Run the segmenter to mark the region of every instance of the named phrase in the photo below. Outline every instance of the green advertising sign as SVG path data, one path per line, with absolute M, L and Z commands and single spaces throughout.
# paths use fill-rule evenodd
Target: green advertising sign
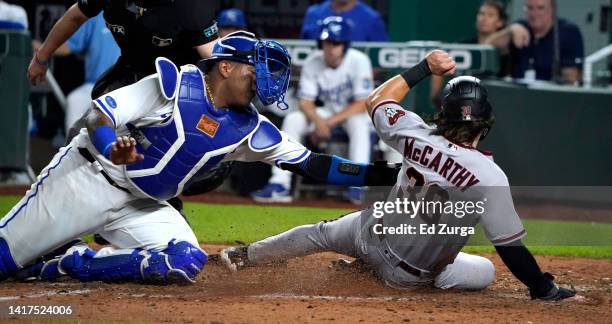
M 457 44 L 453 44 L 434 42 L 356 42 L 352 43 L 352 47 L 362 51 L 370 57 L 374 68 L 391 69 L 403 69 L 411 67 L 421 61 L 426 55 L 430 51 L 434 49 L 442 49 L 448 51 L 450 55 L 454 58 L 457 64 L 457 68 L 459 72 L 468 72 L 472 74 L 496 74 L 499 69 L 499 57 L 495 48 L 489 45 Z M 278 40 L 287 47 L 292 56 L 293 64 L 297 66 L 301 66 L 308 55 L 317 49 L 316 42 L 312 40 Z

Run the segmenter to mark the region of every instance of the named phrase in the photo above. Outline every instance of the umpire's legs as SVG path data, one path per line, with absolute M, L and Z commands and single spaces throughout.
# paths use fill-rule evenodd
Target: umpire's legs
M 248 246 L 248 257 L 249 261 L 255 264 L 274 262 L 321 252 L 330 251 L 339 253 L 353 257 L 358 257 L 360 254 L 361 243 L 360 234 L 360 211 L 358 211 L 341 217 L 332 221 L 322 221 L 316 224 L 312 224 L 299 226 L 277 235 L 255 242 Z

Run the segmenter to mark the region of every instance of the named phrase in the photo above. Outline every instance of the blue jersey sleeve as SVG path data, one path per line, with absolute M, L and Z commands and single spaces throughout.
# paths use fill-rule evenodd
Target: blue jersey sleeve
M 73 53 L 81 53 L 85 51 L 90 41 L 93 27 L 94 23 L 93 19 L 90 19 L 83 24 L 69 39 L 67 42 L 67 45 Z

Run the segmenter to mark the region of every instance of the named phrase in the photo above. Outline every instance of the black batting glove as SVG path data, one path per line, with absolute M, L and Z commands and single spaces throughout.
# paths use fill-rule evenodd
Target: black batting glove
M 533 289 L 530 289 L 530 294 L 532 299 L 538 299 L 546 301 L 560 301 L 564 299 L 573 297 L 576 295 L 576 291 L 573 287 L 569 289 L 567 288 L 560 287 L 554 283 L 554 277 L 549 273 L 547 272 L 543 274 L 546 279 L 552 284 L 552 288 L 546 293 L 542 295 L 538 295 Z

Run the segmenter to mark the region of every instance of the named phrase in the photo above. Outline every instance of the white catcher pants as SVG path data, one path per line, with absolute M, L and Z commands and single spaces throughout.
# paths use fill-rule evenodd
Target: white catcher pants
M 347 133 L 349 140 L 348 154 L 350 160 L 360 163 L 370 163 L 371 140 L 370 133 L 371 122 L 367 113 L 364 113 L 351 116 L 340 125 Z M 305 135 L 314 130 L 314 125 L 312 125 L 302 111 L 298 110 L 288 114 L 283 121 L 282 129 L 289 137 L 301 142 Z M 282 184 L 285 188 L 291 188 L 291 177 L 292 173 L 278 168 L 272 168 L 272 176 L 269 182 L 272 183 Z M 324 118 L 330 117 L 333 113 L 327 109 L 317 108 L 317 114 Z
M 397 288 L 408 288 L 418 284 L 433 282 L 435 287 L 443 289 L 454 288 L 476 290 L 485 288 L 493 282 L 495 275 L 495 270 L 491 261 L 483 257 L 460 252 L 452 264 L 447 265 L 443 271 L 433 278 L 423 278 L 417 277 L 396 266 L 392 267 L 385 260 L 386 256 L 379 247 L 365 244 L 361 237 L 361 225 L 360 216 L 361 210 L 332 221 L 324 221 L 314 224 L 298 226 L 283 233 L 252 243 L 248 248 L 248 259 L 255 264 L 260 264 L 284 260 L 316 253 L 330 251 L 361 259 L 372 269 L 390 286 Z
M 140 198 L 111 186 L 99 171 L 99 167 L 82 158 L 74 141 L 68 146 L 61 148 L 49 164 L 40 174 L 37 180 L 26 194 L 0 221 L 0 236 L 6 240 L 15 263 L 20 267 L 26 266 L 35 259 L 61 246 L 71 240 L 93 233 L 99 233 L 116 248 L 105 248 L 101 256 L 129 253 L 136 248 L 159 251 L 167 248 L 167 243 L 173 239 L 186 241 L 198 247 L 197 240 L 193 232 L 180 213 L 165 202 Z

